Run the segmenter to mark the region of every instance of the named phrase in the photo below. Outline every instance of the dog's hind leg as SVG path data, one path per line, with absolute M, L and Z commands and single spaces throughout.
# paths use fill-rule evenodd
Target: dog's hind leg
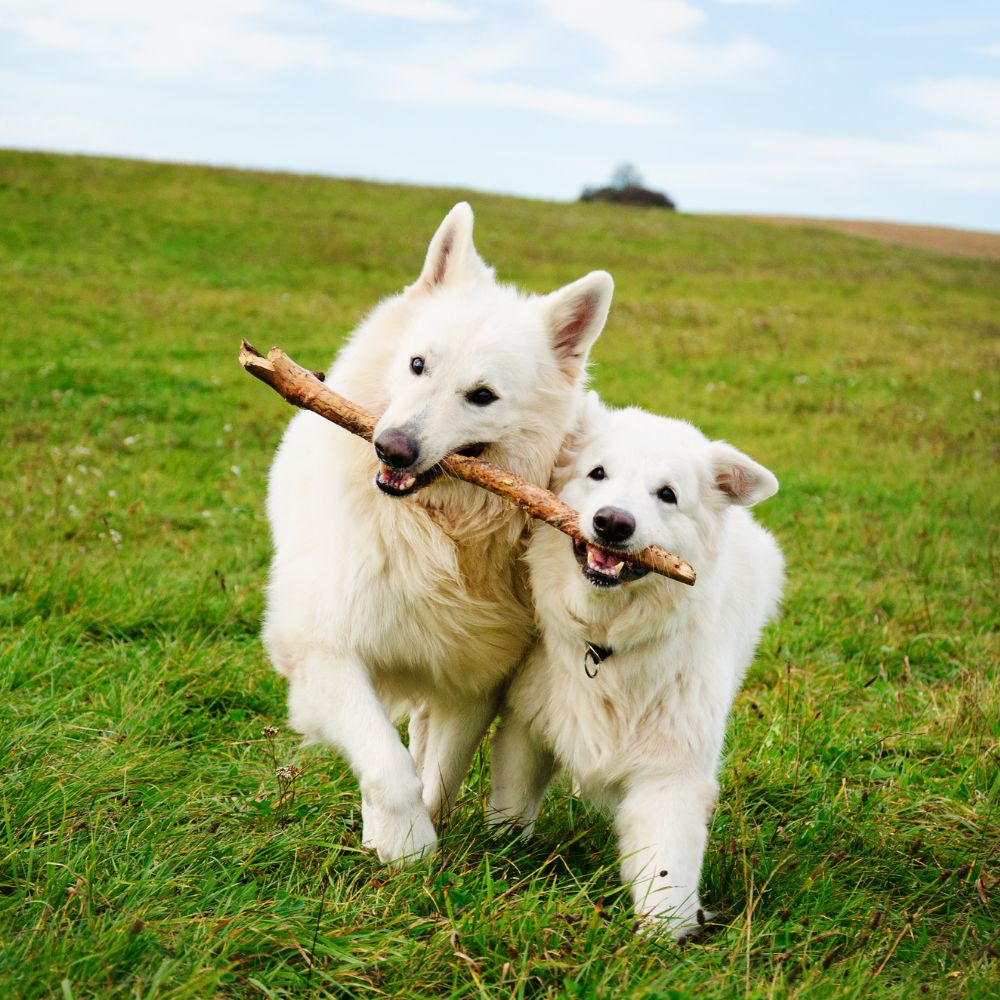
M 426 703 L 422 703 L 413 709 L 410 715 L 408 726 L 408 742 L 410 754 L 414 761 L 417 775 L 422 775 L 427 740 L 428 720 L 428 711 Z
M 424 787 L 424 801 L 430 816 L 437 820 L 446 816 L 454 806 L 463 780 L 468 770 L 474 753 L 497 712 L 499 700 L 498 694 L 488 692 L 477 699 L 459 703 L 429 702 L 426 706 L 425 740 L 423 749 L 421 775 Z
M 491 826 L 511 824 L 524 828 L 526 835 L 530 835 L 547 788 L 555 771 L 556 763 L 554 757 L 534 736 L 521 716 L 515 712 L 505 709 L 494 737 L 491 749 L 491 793 L 487 819 Z
M 380 860 L 387 862 L 409 862 L 432 851 L 436 845 L 436 832 L 422 800 L 422 786 L 411 757 L 373 687 L 367 670 L 357 658 L 314 647 L 303 656 L 290 682 L 288 700 L 290 724 L 308 739 L 332 745 L 346 757 L 360 783 L 364 824 L 363 843 L 375 847 Z

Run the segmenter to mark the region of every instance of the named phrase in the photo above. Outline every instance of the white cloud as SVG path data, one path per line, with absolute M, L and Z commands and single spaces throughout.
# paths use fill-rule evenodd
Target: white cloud
M 139 76 L 173 78 L 193 75 L 228 82 L 299 68 L 321 69 L 332 64 L 331 50 L 322 40 L 269 26 L 269 16 L 278 10 L 267 0 L 174 0 L 170 3 L 136 3 L 131 0 L 92 0 L 85 5 L 61 0 L 0 0 L 0 28 L 20 37 L 29 47 L 79 55 L 108 70 L 126 69 Z
M 1000 44 L 988 44 L 990 45 L 976 46 L 973 50 L 975 51 L 993 58 L 1000 58 Z
M 427 108 L 457 108 L 508 109 L 585 122 L 633 126 L 649 126 L 673 121 L 674 117 L 638 103 L 564 87 L 537 84 L 531 81 L 529 70 L 547 59 L 549 40 L 535 33 L 507 34 L 497 41 L 451 46 L 434 45 L 388 54 L 354 56 L 352 66 L 366 77 L 368 89 L 384 100 Z
M 929 129 L 904 140 L 774 131 L 745 134 L 742 156 L 686 164 L 680 178 L 702 187 L 710 177 L 720 190 L 770 192 L 778 205 L 783 202 L 783 189 L 811 185 L 825 187 L 834 198 L 853 197 L 871 187 L 899 180 L 934 190 L 1000 192 L 1000 78 L 958 77 L 923 81 L 895 90 L 897 96 L 918 108 L 965 123 L 965 127 Z
M 610 16 L 606 0 L 542 0 L 542 5 L 551 19 L 565 28 L 587 35 L 605 50 L 609 64 L 601 79 L 616 86 L 641 88 L 659 85 L 700 83 L 727 78 L 764 65 L 771 60 L 772 54 L 766 46 L 748 37 L 719 43 L 703 42 L 689 37 L 705 24 L 706 16 L 701 9 L 681 0 L 617 0 Z
M 462 8 L 444 0 L 325 0 L 332 5 L 354 9 L 368 14 L 420 21 L 456 22 L 469 20 L 475 16 L 474 12 Z
M 913 24 L 895 28 L 894 34 L 902 36 L 933 38 L 944 38 L 965 35 L 981 36 L 987 33 L 992 33 L 996 30 L 997 22 L 996 17 L 986 18 L 977 18 L 973 15 L 944 21 L 920 24 Z
M 733 5 L 781 7 L 791 6 L 798 2 L 796 0 L 717 0 L 724 5 Z
M 977 131 L 933 131 L 908 140 L 887 140 L 793 132 L 754 132 L 731 136 L 740 153 L 710 158 L 697 158 L 648 170 L 655 183 L 662 183 L 685 203 L 685 192 L 703 192 L 691 200 L 703 206 L 726 204 L 733 211 L 764 211 L 780 207 L 786 213 L 858 215 L 857 205 L 865 203 L 872 192 L 884 192 L 903 183 L 938 192 L 1000 192 L 1000 135 L 990 135 Z
M 941 79 L 923 81 L 897 90 L 897 94 L 909 103 L 927 111 L 969 122 L 988 129 L 1000 129 L 1000 78 L 972 77 L 953 77 Z
M 380 66 L 380 86 L 383 96 L 390 99 L 417 105 L 435 107 L 469 107 L 514 109 L 587 122 L 636 126 L 660 124 L 668 120 L 667 116 L 634 103 L 526 83 L 491 79 L 478 76 L 461 66 L 429 67 L 398 64 L 390 67 Z
M 127 131 L 107 122 L 84 117 L 71 113 L 56 113 L 34 110 L 26 112 L 5 108 L 0 119 L 0 146 L 24 149 L 45 149 L 58 148 L 80 152 L 107 153 L 130 149 L 129 140 L 134 138 Z

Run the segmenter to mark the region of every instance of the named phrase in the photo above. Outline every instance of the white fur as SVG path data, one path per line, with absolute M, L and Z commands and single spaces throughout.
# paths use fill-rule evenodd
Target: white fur
M 597 589 L 584 578 L 569 539 L 547 526 L 538 528 L 527 553 L 540 637 L 512 682 L 493 747 L 491 821 L 532 827 L 551 774 L 560 766 L 569 771 L 584 796 L 613 811 L 621 851 L 623 880 L 630 885 L 637 913 L 653 928 L 666 927 L 679 937 L 697 925 L 700 906 L 698 887 L 728 712 L 766 621 L 776 613 L 783 580 L 783 560 L 775 540 L 742 508 L 777 491 L 774 475 L 724 442 L 711 442 L 692 425 L 634 410 L 608 411 L 591 395 L 580 427 L 555 475 L 554 485 L 579 513 L 584 532 L 594 541 L 593 516 L 599 508 L 611 505 L 633 513 L 637 527 L 629 546 L 660 545 L 690 562 L 699 574 L 694 588 L 652 574 L 612 589 Z M 587 641 L 613 649 L 592 679 L 583 670 Z M 678 503 L 666 503 L 656 495 L 663 485 L 674 488 Z M 587 477 L 596 466 L 603 466 L 607 476 L 599 482 Z
M 290 422 L 271 469 L 268 506 L 275 548 L 268 588 L 264 641 L 274 666 L 288 678 L 289 723 L 309 740 L 326 743 L 344 754 L 360 782 L 365 842 L 386 862 L 414 858 L 436 846 L 434 822 L 452 804 L 475 748 L 496 712 L 501 686 L 524 653 L 533 629 L 526 585 L 518 560 L 523 544 L 526 518 L 492 495 L 463 482 L 441 479 L 405 498 L 388 497 L 373 485 L 378 463 L 371 445 L 306 411 Z M 597 271 L 549 296 L 526 296 L 497 283 L 472 246 L 472 210 L 462 202 L 447 215 L 431 242 L 422 274 L 412 286 L 378 306 L 350 338 L 327 377 L 330 387 L 381 416 L 376 431 L 403 426 L 420 444 L 419 472 L 430 469 L 452 450 L 474 443 L 489 443 L 485 456 L 540 484 L 547 482 L 562 439 L 579 409 L 587 352 L 605 323 L 612 292 L 611 276 Z M 475 407 L 464 393 L 487 384 L 500 399 L 487 407 Z M 410 712 L 410 752 L 398 737 L 395 722 Z M 424 357 L 427 369 L 417 377 L 409 367 L 412 356 Z

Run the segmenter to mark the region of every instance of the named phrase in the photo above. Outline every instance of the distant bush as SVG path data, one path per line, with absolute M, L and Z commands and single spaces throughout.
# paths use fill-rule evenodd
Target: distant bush
M 664 193 L 639 186 L 630 186 L 626 188 L 616 188 L 609 186 L 601 188 L 585 188 L 580 197 L 581 202 L 600 201 L 643 206 L 657 206 L 672 210 L 676 209 L 675 203 Z
M 586 187 L 581 194 L 579 200 L 585 202 L 598 201 L 639 206 L 660 207 L 670 210 L 676 210 L 676 203 L 664 193 L 645 187 L 642 178 L 632 164 L 624 163 L 617 167 L 613 173 L 609 185 L 602 187 Z

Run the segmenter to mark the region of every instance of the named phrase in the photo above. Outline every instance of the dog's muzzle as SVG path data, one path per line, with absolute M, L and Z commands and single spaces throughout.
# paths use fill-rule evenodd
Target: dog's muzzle
M 443 473 L 440 464 L 435 464 L 423 472 L 413 472 L 413 466 L 418 463 L 420 456 L 419 445 L 412 436 L 397 428 L 391 428 L 380 433 L 372 444 L 381 463 L 375 477 L 375 485 L 383 492 L 391 496 L 400 497 L 411 494 L 435 481 Z M 485 441 L 464 446 L 453 453 L 469 457 L 479 457 L 489 445 Z

